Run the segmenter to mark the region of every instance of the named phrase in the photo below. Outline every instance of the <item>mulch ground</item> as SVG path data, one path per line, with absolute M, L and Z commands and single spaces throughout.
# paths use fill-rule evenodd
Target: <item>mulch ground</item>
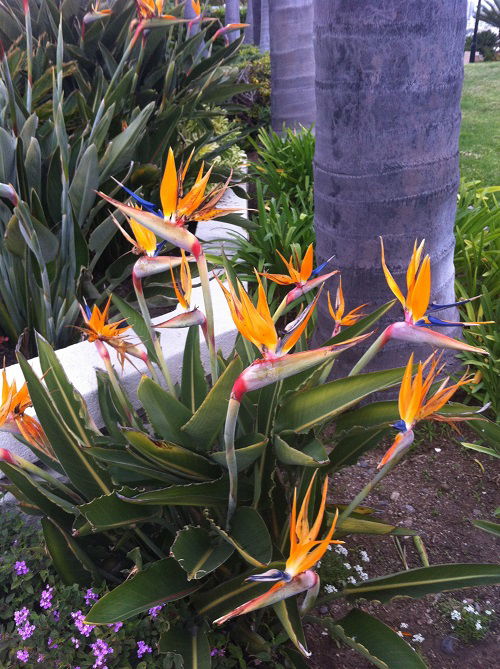
M 366 498 L 364 504 L 377 509 L 377 517 L 417 531 L 422 538 L 431 564 L 454 562 L 498 562 L 499 542 L 494 536 L 478 529 L 470 521 L 476 519 L 494 520 L 492 514 L 499 503 L 498 490 L 500 475 L 497 464 L 492 458 L 460 447 L 455 435 L 447 427 L 422 436 L 407 457 L 384 479 L 376 490 Z M 423 635 L 424 643 L 412 645 L 420 652 L 431 669 L 491 668 L 498 665 L 498 642 L 495 625 L 485 639 L 467 645 L 454 637 L 450 619 L 445 620 L 438 607 L 438 602 L 448 598 L 467 599 L 478 603 L 482 610 L 491 608 L 500 613 L 500 590 L 492 586 L 472 588 L 417 599 L 397 599 L 387 604 L 364 602 L 360 607 L 398 631 L 401 622 L 407 623 L 409 632 Z M 307 630 L 310 650 L 314 651 L 309 664 L 313 669 L 320 669 L 330 666 L 340 669 L 362 669 L 373 666 L 353 650 L 337 644 L 310 624 Z M 358 536 L 346 539 L 346 548 L 356 547 L 367 551 L 371 562 L 365 566 L 370 577 L 386 575 L 405 569 L 392 537 Z M 331 500 L 340 503 L 348 503 L 373 476 L 385 449 L 381 447 L 362 458 L 358 464 L 345 469 L 333 477 Z M 400 538 L 409 568 L 421 567 L 422 563 L 411 538 Z M 346 614 L 350 607 L 336 601 L 315 615 L 330 615 L 336 620 Z

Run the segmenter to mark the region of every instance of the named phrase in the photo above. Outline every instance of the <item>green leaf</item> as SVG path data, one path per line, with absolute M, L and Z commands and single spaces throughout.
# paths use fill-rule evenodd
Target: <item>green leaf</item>
M 96 197 L 95 191 L 99 188 L 99 169 L 97 148 L 94 144 L 90 144 L 81 158 L 76 168 L 69 190 L 69 196 L 77 224 L 81 229 Z
M 195 483 L 184 485 L 174 485 L 167 488 L 141 493 L 132 497 L 121 497 L 127 501 L 138 504 L 154 504 L 178 506 L 193 506 L 206 507 L 226 505 L 229 493 L 229 486 L 228 479 L 225 477 L 218 480 L 201 483 Z M 248 485 L 245 485 L 245 481 L 240 483 L 244 484 L 240 486 L 239 495 L 241 501 L 249 501 L 251 498 L 251 492 Z
M 207 395 L 208 389 L 203 366 L 201 362 L 199 340 L 199 326 L 190 326 L 185 344 L 182 371 L 181 393 L 180 398 L 182 403 L 189 408 L 191 412 L 195 412 L 200 406 Z
M 314 388 L 294 393 L 286 398 L 277 416 L 276 421 L 275 431 L 286 433 L 293 432 L 300 433 L 309 431 L 312 427 L 323 423 L 346 410 L 374 392 L 378 392 L 394 386 L 400 383 L 404 372 L 404 368 L 398 368 L 338 379 Z
M 331 468 L 338 469 L 356 463 L 361 455 L 379 444 L 383 437 L 389 432 L 388 428 L 355 428 L 351 430 L 336 442 L 329 456 Z
M 179 531 L 171 548 L 171 553 L 187 573 L 188 580 L 199 579 L 214 571 L 230 557 L 233 552 L 233 547 L 223 540 L 216 540 L 205 528 L 189 526 Z
M 263 568 L 270 562 L 272 555 L 272 543 L 270 535 L 265 522 L 257 511 L 252 507 L 239 507 L 236 511 L 231 521 L 231 528 L 229 533 L 212 523 L 214 529 L 232 545 L 248 563 L 255 567 Z
M 166 558 L 154 563 L 117 587 L 97 601 L 86 616 L 86 623 L 95 624 L 111 623 L 126 620 L 155 606 L 178 600 L 188 596 L 195 592 L 201 585 L 189 583 L 183 570 L 174 558 Z
M 300 451 L 292 447 L 277 434 L 274 440 L 274 447 L 277 459 L 281 462 L 288 465 L 298 465 L 306 467 L 317 467 L 329 462 L 325 448 L 318 439 L 314 439 Z
M 268 438 L 261 434 L 248 434 L 238 439 L 235 443 L 237 466 L 238 472 L 247 468 L 257 460 L 262 454 L 268 442 Z M 220 451 L 211 454 L 211 458 L 220 465 L 227 468 L 225 451 Z
M 488 564 L 444 564 L 412 569 L 402 572 L 365 581 L 344 589 L 341 594 L 350 599 L 360 598 L 385 602 L 395 597 L 408 597 L 417 598 L 432 593 L 447 591 L 474 586 L 500 583 L 500 565 Z
M 461 445 L 468 449 L 476 451 L 496 458 L 500 458 L 500 453 L 497 453 L 494 449 L 483 446 L 473 443 L 465 442 L 461 442 Z
M 159 650 L 160 653 L 174 653 L 180 655 L 183 659 L 185 669 L 210 669 L 212 665 L 210 653 L 210 646 L 206 634 L 200 631 L 198 627 L 193 627 L 192 632 L 183 627 L 175 626 L 160 635 Z
M 307 645 L 297 604 L 297 597 L 283 600 L 273 605 L 274 610 L 290 639 L 300 652 L 307 657 L 310 655 L 307 650 Z
M 500 538 L 500 523 L 496 523 L 491 521 L 483 520 L 476 520 L 471 523 L 478 528 L 494 535 Z
M 158 470 L 158 468 L 153 468 L 149 462 L 137 454 L 133 453 L 128 450 L 105 447 L 106 448 L 94 447 L 88 450 L 90 455 L 100 461 L 107 463 L 108 469 L 113 477 L 115 477 L 115 470 L 121 473 L 125 470 L 139 474 L 134 480 L 142 481 L 157 480 L 166 483 L 181 483 L 182 479 Z
M 404 641 L 396 632 L 376 618 L 367 613 L 356 609 L 351 611 L 342 619 L 335 621 L 328 617 L 318 618 L 309 615 L 308 619 L 323 629 L 327 630 L 333 639 L 341 641 L 355 650 L 377 667 L 381 669 L 425 669 L 426 665 L 422 659 L 409 644 Z
M 160 511 L 159 507 L 131 504 L 118 497 L 116 491 L 107 495 L 101 496 L 84 505 L 80 505 L 78 509 L 91 525 L 94 531 L 102 531 L 132 524 L 150 521 L 153 517 L 158 516 Z
M 73 518 L 66 510 L 65 500 L 61 500 L 62 503 L 56 503 L 57 496 L 53 495 L 49 496 L 43 486 L 33 479 L 19 467 L 11 465 L 4 461 L 0 461 L 0 469 L 31 503 L 35 505 L 45 514 L 65 526 L 71 525 Z
M 199 593 L 193 600 L 193 604 L 200 615 L 205 616 L 211 621 L 227 613 L 237 607 L 269 590 L 269 583 L 246 581 L 246 578 L 250 575 L 257 572 L 257 570 L 252 570 L 239 575 L 232 579 L 224 581 L 221 585 L 206 591 Z M 282 563 L 279 567 L 283 567 Z
M 18 360 L 29 389 L 31 399 L 39 420 L 60 463 L 75 488 L 90 499 L 109 491 L 103 474 L 86 454 L 77 438 L 66 426 L 44 387 L 24 357 L 18 352 Z
M 221 472 L 218 466 L 212 463 L 204 457 L 176 444 L 165 441 L 154 441 L 145 434 L 134 430 L 125 430 L 124 434 L 129 443 L 143 456 L 154 464 L 181 477 L 197 481 L 211 480 L 219 476 Z
M 500 425 L 486 420 L 482 420 L 480 421 L 470 421 L 469 424 L 472 429 L 484 440 L 491 445 L 494 449 L 498 449 L 500 442 Z
M 137 394 L 145 410 L 149 420 L 155 431 L 161 438 L 174 443 L 178 443 L 188 446 L 193 443 L 186 433 L 181 432 L 181 427 L 189 421 L 192 415 L 188 408 L 155 382 L 147 376 L 143 376 L 139 384 Z
M 45 543 L 50 554 L 53 564 L 62 580 L 67 585 L 71 585 L 77 583 L 81 586 L 91 585 L 93 578 L 93 566 L 89 559 L 73 538 L 66 532 L 49 518 L 42 518 L 41 522 L 44 535 Z
M 338 521 L 335 532 L 335 538 L 351 534 L 384 535 L 388 534 L 400 536 L 407 536 L 416 535 L 417 532 L 408 528 L 401 528 L 373 518 L 367 519 L 352 514 L 348 518 Z M 330 523 L 333 517 L 333 513 L 326 513 Z
M 182 431 L 189 435 L 199 449 L 208 449 L 218 434 L 224 423 L 229 396 L 234 382 L 242 370 L 241 360 L 237 357 L 232 360 L 217 381 L 214 387 L 210 390 L 200 406 L 186 424 L 182 427 Z

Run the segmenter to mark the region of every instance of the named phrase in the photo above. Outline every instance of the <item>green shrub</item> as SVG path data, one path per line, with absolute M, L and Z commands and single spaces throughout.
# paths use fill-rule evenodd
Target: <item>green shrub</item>
M 261 126 L 267 126 L 271 119 L 270 105 L 271 93 L 271 65 L 269 52 L 262 54 L 257 47 L 250 45 L 242 45 L 236 63 L 239 68 L 238 82 L 252 86 L 251 90 L 235 95 L 233 101 L 241 107 L 238 115 L 240 122 L 245 129 L 252 128 L 256 129 Z M 250 144 L 244 148 L 251 149 Z
M 476 48 L 486 61 L 495 60 L 496 50 L 499 44 L 499 39 L 497 34 L 491 30 L 485 30 L 477 32 Z M 470 51 L 472 43 L 473 36 L 469 35 L 466 39 L 465 46 L 465 50 Z
M 448 599 L 439 604 L 439 609 L 443 616 L 445 621 L 450 624 L 453 632 L 459 639 L 465 643 L 470 643 L 474 641 L 479 641 L 485 638 L 488 634 L 492 625 L 496 620 L 495 610 L 491 607 L 486 606 L 483 611 L 471 599 L 461 601 L 454 599 Z
M 488 350 L 490 356 L 480 356 L 473 354 L 461 354 L 463 361 L 480 374 L 480 381 L 469 390 L 470 394 L 484 405 L 489 402 L 498 420 L 500 413 L 500 264 L 500 203 L 498 199 L 499 187 L 484 188 L 479 186 L 479 182 L 462 183 L 459 196 L 455 228 L 456 243 L 455 256 L 456 279 L 455 284 L 458 299 L 464 299 L 468 296 L 481 295 L 480 299 L 464 305 L 461 309 L 463 321 L 494 321 L 494 323 L 475 327 L 471 330 L 464 328 L 463 335 L 466 341 L 474 345 L 479 344 Z

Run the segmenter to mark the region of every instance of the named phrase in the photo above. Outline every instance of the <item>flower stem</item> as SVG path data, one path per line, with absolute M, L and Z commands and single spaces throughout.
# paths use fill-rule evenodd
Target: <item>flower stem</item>
M 240 407 L 240 402 L 232 396 L 229 401 L 228 406 L 224 431 L 224 436 L 226 459 L 229 477 L 229 493 L 227 519 L 227 528 L 229 528 L 230 522 L 236 508 L 237 500 L 238 477 L 237 468 L 237 463 L 235 451 L 235 435 L 238 415 Z
M 352 369 L 347 376 L 353 376 L 360 373 L 383 347 L 387 342 L 388 339 L 386 334 L 387 330 L 386 328 L 381 334 L 371 345 Z
M 207 263 L 205 254 L 201 251 L 197 257 L 197 262 L 200 280 L 203 294 L 204 304 L 204 308 L 207 324 L 207 338 L 209 350 L 212 381 L 212 387 L 216 383 L 218 376 L 218 364 L 215 346 L 214 321 L 213 309 Z
M 339 523 L 348 518 L 351 514 L 361 503 L 387 474 L 398 464 L 402 457 L 406 452 L 407 449 L 403 449 L 400 453 L 391 459 L 373 478 L 340 514 L 338 518 L 338 523 Z
M 154 330 L 146 300 L 143 292 L 141 279 L 133 273 L 133 284 L 135 292 L 142 316 L 147 327 L 150 338 L 156 354 L 157 360 L 170 393 L 175 397 L 175 387 L 162 351 L 159 339 Z
M 81 497 L 58 479 L 36 465 L 21 457 L 22 456 L 15 455 L 15 464 L 25 471 L 41 478 L 51 485 L 59 489 L 78 504 L 82 503 Z
M 281 315 L 282 315 L 287 305 L 287 297 L 285 296 L 273 315 L 273 323 L 276 323 Z

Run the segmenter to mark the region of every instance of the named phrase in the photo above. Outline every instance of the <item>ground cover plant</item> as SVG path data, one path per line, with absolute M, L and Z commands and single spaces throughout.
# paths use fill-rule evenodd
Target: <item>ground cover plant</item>
M 37 341 L 43 377 L 39 379 L 21 353 L 18 357 L 27 385 L 19 389 L 4 378 L 2 424 L 25 440 L 47 468 L 41 468 L 3 450 L 0 466 L 21 506 L 40 516 L 46 545 L 62 582 L 89 587 L 104 580 L 110 589 L 86 614 L 84 624 L 104 626 L 127 622 L 161 604 L 172 618 L 159 636 L 159 653 L 180 655 L 185 666 L 215 664 L 209 639 L 217 627 L 248 663 L 253 657 L 275 665 L 302 666 L 308 651 L 302 621 L 315 624 L 317 617 L 311 613 L 320 589 L 321 560 L 332 546 L 348 545 L 354 535 L 412 535 L 414 530 L 379 520 L 362 502 L 399 462 L 413 443 L 415 426 L 425 420 L 442 422 L 469 421 L 496 428 L 472 408 L 447 402 L 459 388 L 474 381 L 468 373 L 456 382 L 437 380 L 442 370 L 436 351 L 426 361 L 413 361 L 411 342 L 478 353 L 487 352 L 434 331 L 428 319 L 431 281 L 429 258 L 417 242 L 409 262 L 406 296 L 396 285 L 382 255 L 382 266 L 389 285 L 404 308 L 405 321 L 400 321 L 393 301 L 346 326 L 337 308 L 332 316 L 332 337 L 318 348 L 311 348 L 305 334 L 330 267 L 313 271 L 313 248 L 302 249 L 300 267 L 293 257 L 287 264 L 289 295 L 272 314 L 262 279 L 256 277 L 257 295 L 248 294 L 238 279 L 238 267 L 225 260 L 211 281 L 203 246 L 187 225 L 228 213 L 219 205 L 227 183 L 208 189 L 209 172 L 201 170 L 191 188 L 185 185 L 186 169 L 169 150 L 157 200 L 149 201 L 129 190 L 120 201 L 101 191 L 100 197 L 131 221 L 132 234 L 122 227 L 138 256 L 131 274 L 139 311 L 115 295 L 111 298 L 121 317 L 110 321 L 110 301 L 103 307 L 82 305 L 84 335 L 100 354 L 107 372 L 98 372 L 99 402 L 106 429 L 98 430 L 81 395 L 70 383 L 50 345 L 39 335 Z M 425 666 L 415 650 L 386 625 L 356 610 L 359 598 L 387 601 L 398 595 L 417 597 L 443 590 L 498 582 L 496 565 L 471 563 L 424 566 L 354 583 L 348 579 L 322 598 L 323 603 L 340 599 L 356 606 L 339 619 L 320 618 L 330 635 L 352 645 L 372 661 L 390 663 L 395 656 L 408 667 Z M 394 321 L 386 338 L 399 337 L 410 342 L 407 368 L 361 374 L 362 358 L 356 374 L 327 381 L 338 354 L 370 336 L 379 318 L 394 307 Z M 345 504 L 335 500 L 335 475 L 390 434 L 393 424 L 397 434 L 370 481 Z M 168 268 L 183 312 L 153 327 L 142 280 Z M 232 354 L 225 358 L 216 349 L 211 293 L 221 289 L 240 335 Z M 180 382 L 174 384 L 155 329 L 189 327 Z M 136 391 L 143 410 L 135 411 L 120 381 L 119 366 L 127 358 L 143 360 L 151 376 L 143 376 Z M 358 407 L 359 402 L 387 388 L 399 388 L 399 400 Z M 191 266 L 197 268 L 204 306 L 192 306 Z M 200 364 L 200 332 L 206 341 L 210 360 L 209 376 Z M 161 239 L 181 249 L 178 256 L 154 253 Z M 294 310 L 284 331 L 278 332 L 274 321 L 288 310 Z M 333 420 L 335 434 L 326 441 L 321 435 L 324 424 Z M 40 423 L 24 413 L 31 401 Z M 267 282 L 283 282 L 282 278 L 268 274 Z M 131 325 L 140 341 L 129 338 Z M 326 500 L 331 482 L 333 501 Z

